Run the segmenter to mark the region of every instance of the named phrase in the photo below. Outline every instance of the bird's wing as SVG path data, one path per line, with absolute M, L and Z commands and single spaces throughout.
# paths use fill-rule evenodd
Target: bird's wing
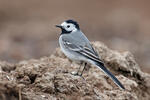
M 79 44 L 77 45 L 71 42 L 72 41 L 67 41 L 63 39 L 63 43 L 67 49 L 68 49 L 77 53 L 79 53 L 83 56 L 89 59 L 94 60 L 94 61 L 103 63 L 99 58 L 99 57 L 96 52 L 95 52 L 93 48 L 91 48 L 93 49 L 89 48 L 89 46 L 85 44 L 86 45 L 81 45 Z
M 125 89 L 124 87 L 116 77 L 108 70 L 107 69 L 104 65 L 104 64 L 95 53 L 94 54 L 92 50 L 94 49 L 90 49 L 88 46 L 84 45 L 85 46 L 81 45 L 78 45 L 80 44 L 76 45 L 74 44 L 69 41 L 63 41 L 63 43 L 67 49 L 68 49 L 75 52 L 80 54 L 85 57 L 94 61 L 95 61 L 95 64 L 105 73 L 113 80 L 115 84 L 117 84 L 120 88 Z

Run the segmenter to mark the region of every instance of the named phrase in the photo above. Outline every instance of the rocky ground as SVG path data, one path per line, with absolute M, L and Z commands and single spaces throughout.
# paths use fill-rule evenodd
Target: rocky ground
M 122 90 L 115 85 L 110 78 L 109 78 L 99 69 L 92 65 L 88 65 L 83 75 L 84 79 L 81 77 L 72 75 L 71 72 L 78 69 L 79 65 L 67 59 L 60 50 L 58 47 L 51 56 L 47 57 L 43 57 L 40 59 L 33 59 L 26 61 L 20 61 L 19 63 L 13 64 L 5 62 L 0 62 L 0 100 L 150 100 L 150 75 L 141 71 L 139 66 L 136 62 L 134 57 L 131 53 L 127 51 L 123 52 L 119 52 L 114 50 L 112 50 L 102 43 L 100 42 L 94 42 L 93 45 L 98 52 L 108 68 L 122 83 L 125 86 L 126 90 Z

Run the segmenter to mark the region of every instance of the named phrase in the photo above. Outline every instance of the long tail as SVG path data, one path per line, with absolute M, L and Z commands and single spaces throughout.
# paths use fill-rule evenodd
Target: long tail
M 95 64 L 96 64 L 98 68 L 99 68 L 111 78 L 115 84 L 119 86 L 121 89 L 126 89 L 124 87 L 118 79 L 109 71 L 107 69 L 104 65 L 104 64 L 100 62 L 96 62 Z

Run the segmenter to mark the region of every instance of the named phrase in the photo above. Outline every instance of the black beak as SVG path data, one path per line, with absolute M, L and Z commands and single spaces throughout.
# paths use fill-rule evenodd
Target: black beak
M 61 28 L 63 27 L 60 25 L 56 25 L 56 27 Z

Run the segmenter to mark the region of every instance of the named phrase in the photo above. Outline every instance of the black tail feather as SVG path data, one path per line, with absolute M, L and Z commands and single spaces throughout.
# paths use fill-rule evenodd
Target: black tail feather
M 124 87 L 118 79 L 109 71 L 107 69 L 104 65 L 104 64 L 100 62 L 96 62 L 96 65 L 105 73 L 113 80 L 115 84 L 119 86 L 120 88 L 125 89 Z

